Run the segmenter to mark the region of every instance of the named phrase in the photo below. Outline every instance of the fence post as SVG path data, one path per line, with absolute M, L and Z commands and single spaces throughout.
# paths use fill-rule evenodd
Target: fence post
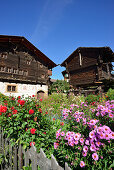
M 9 170 L 12 170 L 12 147 L 10 141 L 9 142 L 9 156 L 10 154 L 9 159 Z
M 23 157 L 22 152 L 22 148 L 21 144 L 19 144 L 18 155 L 19 164 L 18 167 L 19 165 L 19 170 L 22 169 L 23 165 L 23 159 L 22 155 Z
M 63 170 L 63 168 L 58 165 L 58 163 L 53 155 L 51 155 L 51 168 L 54 170 Z
M 69 165 L 65 162 L 65 170 L 71 170 L 71 168 L 67 166 Z

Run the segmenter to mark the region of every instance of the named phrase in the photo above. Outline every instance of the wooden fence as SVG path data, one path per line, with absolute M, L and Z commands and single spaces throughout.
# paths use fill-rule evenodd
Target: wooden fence
M 10 140 L 3 135 L 3 129 L 2 131 L 0 126 L 0 161 L 2 156 L 3 156 L 3 159 L 1 163 L 0 168 L 2 170 L 22 170 L 24 166 L 25 167 L 29 166 L 31 163 L 31 169 L 34 170 L 39 170 L 37 169 L 44 170 L 71 170 L 67 163 L 65 163 L 65 168 L 60 167 L 55 158 L 52 154 L 51 159 L 51 160 L 48 159 L 42 149 L 41 147 L 40 152 L 41 153 L 37 153 L 35 146 L 32 144 L 31 148 L 26 150 L 25 151 L 21 145 L 16 145 L 12 147 Z

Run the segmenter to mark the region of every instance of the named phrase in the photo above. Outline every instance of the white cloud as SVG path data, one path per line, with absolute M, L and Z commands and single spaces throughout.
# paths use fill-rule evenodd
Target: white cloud
M 73 0 L 46 0 L 46 1 L 42 9 L 41 15 L 40 16 L 37 22 L 36 27 L 31 38 L 33 42 L 34 41 L 42 41 L 48 36 L 51 31 L 59 21 L 61 19 L 63 11 L 64 11 L 65 7 L 73 2 Z

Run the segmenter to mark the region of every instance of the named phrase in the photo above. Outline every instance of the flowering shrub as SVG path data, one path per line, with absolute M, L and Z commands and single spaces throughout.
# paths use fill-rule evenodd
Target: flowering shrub
M 63 130 L 62 126 L 56 133 L 56 142 L 54 143 L 55 153 L 56 157 L 61 164 L 62 166 L 62 160 L 63 160 L 67 161 L 72 168 L 73 169 L 78 169 L 82 168 L 89 169 L 102 169 L 102 167 L 108 168 L 112 163 L 113 158 L 112 155 L 113 148 L 112 145 L 112 141 L 114 138 L 113 126 L 107 126 L 110 124 L 105 117 L 107 117 L 107 116 L 111 119 L 110 122 L 114 121 L 113 120 L 113 116 L 108 116 L 113 113 L 114 106 L 113 101 L 109 102 L 109 101 L 103 104 L 99 109 L 99 105 L 98 104 L 97 108 L 92 108 L 93 106 L 90 109 L 89 106 L 85 103 L 81 103 L 81 105 L 80 106 L 76 105 L 71 105 L 71 109 L 64 109 L 63 112 L 63 119 L 67 124 L 66 128 Z M 103 119 L 97 119 L 99 118 L 97 114 L 98 110 L 100 113 L 105 112 L 105 113 L 102 118 Z M 92 116 L 90 117 L 87 113 L 88 108 Z
M 24 99 L 20 96 L 16 98 L 11 96 L 10 98 L 3 96 L 0 97 L 0 127 L 4 128 L 4 132 L 7 136 L 11 138 L 11 144 L 20 143 L 22 144 L 24 149 L 31 146 L 33 142 L 38 151 L 42 147 L 48 158 L 50 158 L 52 153 L 54 155 L 61 166 L 63 166 L 66 161 L 72 169 L 103 169 L 103 168 L 107 169 L 113 167 L 112 163 L 113 157 L 112 153 L 113 149 L 112 144 L 114 137 L 113 121 L 114 105 L 114 101 L 108 101 L 99 103 L 94 101 L 90 105 L 85 102 L 75 103 L 69 105 L 68 100 L 66 100 L 66 96 L 54 95 L 51 101 L 49 97 L 44 108 L 45 100 L 36 100 L 34 96 Z
M 6 99 L 1 97 L 0 100 L 1 105 L 0 106 L 0 126 L 4 128 L 4 133 L 7 134 L 7 137 L 10 137 L 12 145 L 16 143 L 20 143 L 23 145 L 24 149 L 31 146 L 31 141 L 37 147 L 38 151 L 41 147 L 45 149 L 43 150 L 46 150 L 47 156 L 50 157 L 53 152 L 53 145 L 53 144 L 55 140 L 53 137 L 55 134 L 56 128 L 52 130 L 52 125 L 53 127 L 54 122 L 49 119 L 47 114 L 42 113 L 42 110 L 40 106 L 41 100 L 39 101 L 35 101 L 37 100 L 33 97 L 29 97 L 25 99 L 24 99 L 20 96 L 16 98 L 14 97 L 10 97 Z M 50 152 L 47 150 L 51 150 L 52 147 L 52 152 Z

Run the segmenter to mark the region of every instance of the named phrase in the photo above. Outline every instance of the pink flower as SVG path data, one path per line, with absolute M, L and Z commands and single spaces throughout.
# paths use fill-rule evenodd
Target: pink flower
M 89 145 L 89 140 L 86 140 L 85 143 L 87 145 Z
M 81 161 L 80 163 L 80 167 L 85 167 L 85 162 Z
M 87 156 L 87 152 L 84 152 L 83 150 L 82 154 L 85 158 Z
M 59 145 L 59 143 L 55 142 L 54 143 L 54 149 L 58 149 L 57 148 Z
M 83 147 L 83 151 L 86 152 L 88 151 L 88 147 L 86 145 Z
M 74 143 L 76 146 L 78 144 L 78 140 L 75 140 Z
M 79 140 L 80 136 L 79 132 L 78 134 L 77 132 L 74 136 L 74 140 Z
M 92 151 L 96 151 L 96 147 L 93 143 L 90 147 L 91 152 Z
M 94 138 L 95 136 L 95 131 L 94 130 L 90 132 L 89 135 L 90 138 Z
M 80 138 L 80 143 L 83 144 L 84 143 L 84 139 L 82 138 Z
M 96 162 L 99 158 L 97 153 L 93 153 L 92 156 L 92 157 Z
M 102 142 L 97 141 L 96 144 L 97 147 L 100 147 L 101 143 Z
M 109 132 L 107 133 L 111 132 L 111 130 L 108 126 L 105 125 L 102 127 L 104 132 L 106 133 Z
M 65 136 L 65 134 L 62 130 L 61 135 L 61 136 Z
M 106 140 L 110 140 L 111 139 L 111 135 L 107 133 L 106 133 L 104 137 Z
M 110 113 L 109 112 L 109 117 L 112 118 L 114 117 L 114 115 Z
M 97 122 L 93 119 L 91 120 L 90 120 L 89 124 L 91 125 L 95 125 L 96 123 Z
M 114 139 L 114 132 L 111 132 L 110 135 L 111 135 L 111 139 Z

